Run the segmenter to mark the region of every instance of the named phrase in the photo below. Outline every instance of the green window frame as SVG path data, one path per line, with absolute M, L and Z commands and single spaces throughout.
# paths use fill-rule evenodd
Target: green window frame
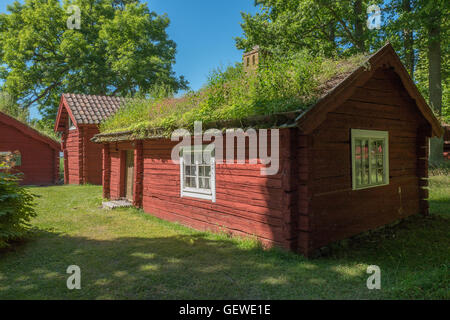
M 352 186 L 353 190 L 357 190 L 381 186 L 389 184 L 389 133 L 385 131 L 351 129 L 351 134 L 352 180 Z

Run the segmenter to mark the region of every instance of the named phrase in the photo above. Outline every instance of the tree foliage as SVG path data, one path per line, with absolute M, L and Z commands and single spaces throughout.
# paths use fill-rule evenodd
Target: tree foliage
M 295 51 L 303 49 L 311 50 L 316 53 L 322 53 L 330 57 L 338 54 L 350 55 L 356 53 L 364 53 L 370 51 L 372 45 L 381 37 L 366 28 L 368 1 L 358 0 L 354 1 L 346 0 L 341 1 L 327 0 L 262 0 L 255 3 L 261 7 L 260 12 L 254 15 L 242 13 L 243 20 L 242 27 L 245 36 L 236 38 L 237 48 L 247 50 L 256 45 L 271 51 Z M 380 3 L 383 1 L 371 1 L 370 4 Z
M 323 54 L 327 56 L 348 55 L 376 50 L 389 40 L 399 54 L 409 72 L 438 115 L 442 116 L 444 121 L 450 121 L 449 80 L 449 54 L 450 50 L 449 39 L 449 1 L 443 0 L 344 0 L 340 1 L 326 0 L 256 0 L 255 4 L 260 6 L 260 11 L 254 15 L 242 13 L 244 37 L 236 38 L 236 44 L 239 49 L 248 50 L 257 45 L 272 52 L 296 51 L 305 49 L 317 54 Z M 372 3 L 380 6 L 382 17 L 381 28 L 370 30 L 367 26 L 368 13 L 367 9 Z
M 62 4 L 57 0 L 25 0 L 23 4 L 16 2 L 8 7 L 9 14 L 0 14 L 0 79 L 4 80 L 3 89 L 26 107 L 36 103 L 45 119 L 55 119 L 61 93 L 66 92 L 93 94 L 133 95 L 138 92 L 146 92 L 154 83 L 162 83 L 168 85 L 175 91 L 186 88 L 187 84 L 183 77 L 177 78 L 171 68 L 175 61 L 176 44 L 168 38 L 166 31 L 170 21 L 166 15 L 161 16 L 149 10 L 148 6 L 137 0 L 64 0 Z M 81 17 L 80 29 L 69 29 L 66 24 L 70 14 L 66 12 L 71 4 L 80 7 Z
M 8 93 L 4 92 L 0 92 L 0 112 L 2 112 L 23 122 L 27 121 L 29 116 L 29 112 L 28 109 L 24 109 L 19 106 L 16 102 Z
M 21 178 L 21 174 L 15 174 L 9 171 L 14 166 L 13 153 L 5 157 L 0 158 L 0 248 L 8 246 L 10 241 L 17 240 L 25 236 L 29 230 L 30 226 L 29 223 L 31 219 L 36 216 L 34 208 L 34 198 L 29 191 L 19 185 Z

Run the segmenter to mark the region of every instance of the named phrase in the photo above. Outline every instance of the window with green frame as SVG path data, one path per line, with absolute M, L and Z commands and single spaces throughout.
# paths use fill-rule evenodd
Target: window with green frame
M 351 131 L 352 157 L 352 186 L 354 190 L 367 188 L 389 184 L 389 135 L 387 131 L 362 130 L 352 129 Z

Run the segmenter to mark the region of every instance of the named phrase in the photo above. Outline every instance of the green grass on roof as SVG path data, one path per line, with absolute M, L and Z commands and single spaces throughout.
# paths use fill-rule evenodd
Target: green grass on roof
M 341 60 L 328 59 L 320 56 L 312 56 L 303 51 L 286 57 L 268 57 L 263 60 L 256 71 L 245 73 L 241 64 L 212 72 L 206 85 L 197 92 L 190 92 L 180 98 L 155 99 L 131 102 L 121 109 L 112 117 L 103 122 L 100 129 L 102 133 L 109 133 L 127 131 L 133 131 L 138 135 L 143 135 L 151 128 L 158 128 L 168 135 L 177 128 L 193 129 L 194 121 L 201 121 L 205 123 L 244 119 L 253 116 L 268 116 L 279 113 L 306 109 L 316 103 L 318 99 L 329 91 L 366 60 L 366 56 L 360 55 Z

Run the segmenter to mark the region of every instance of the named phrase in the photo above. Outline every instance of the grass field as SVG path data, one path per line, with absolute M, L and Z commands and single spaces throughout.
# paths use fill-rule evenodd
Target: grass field
M 101 209 L 101 186 L 62 186 L 31 189 L 38 196 L 37 203 L 38 217 L 33 221 L 36 231 L 28 241 L 14 244 L 10 249 L 0 252 L 0 299 L 384 299 L 449 299 L 450 225 L 450 176 L 439 176 L 431 178 L 430 193 L 431 217 L 413 217 L 397 225 L 347 242 L 345 246 L 334 246 L 329 256 L 310 260 L 279 249 L 262 250 L 257 242 L 197 231 L 160 220 L 135 209 L 105 211 Z M 368 265 L 378 265 L 381 269 L 382 290 L 368 290 L 366 286 Z M 78 265 L 81 269 L 81 290 L 68 290 L 66 286 L 68 265 Z

